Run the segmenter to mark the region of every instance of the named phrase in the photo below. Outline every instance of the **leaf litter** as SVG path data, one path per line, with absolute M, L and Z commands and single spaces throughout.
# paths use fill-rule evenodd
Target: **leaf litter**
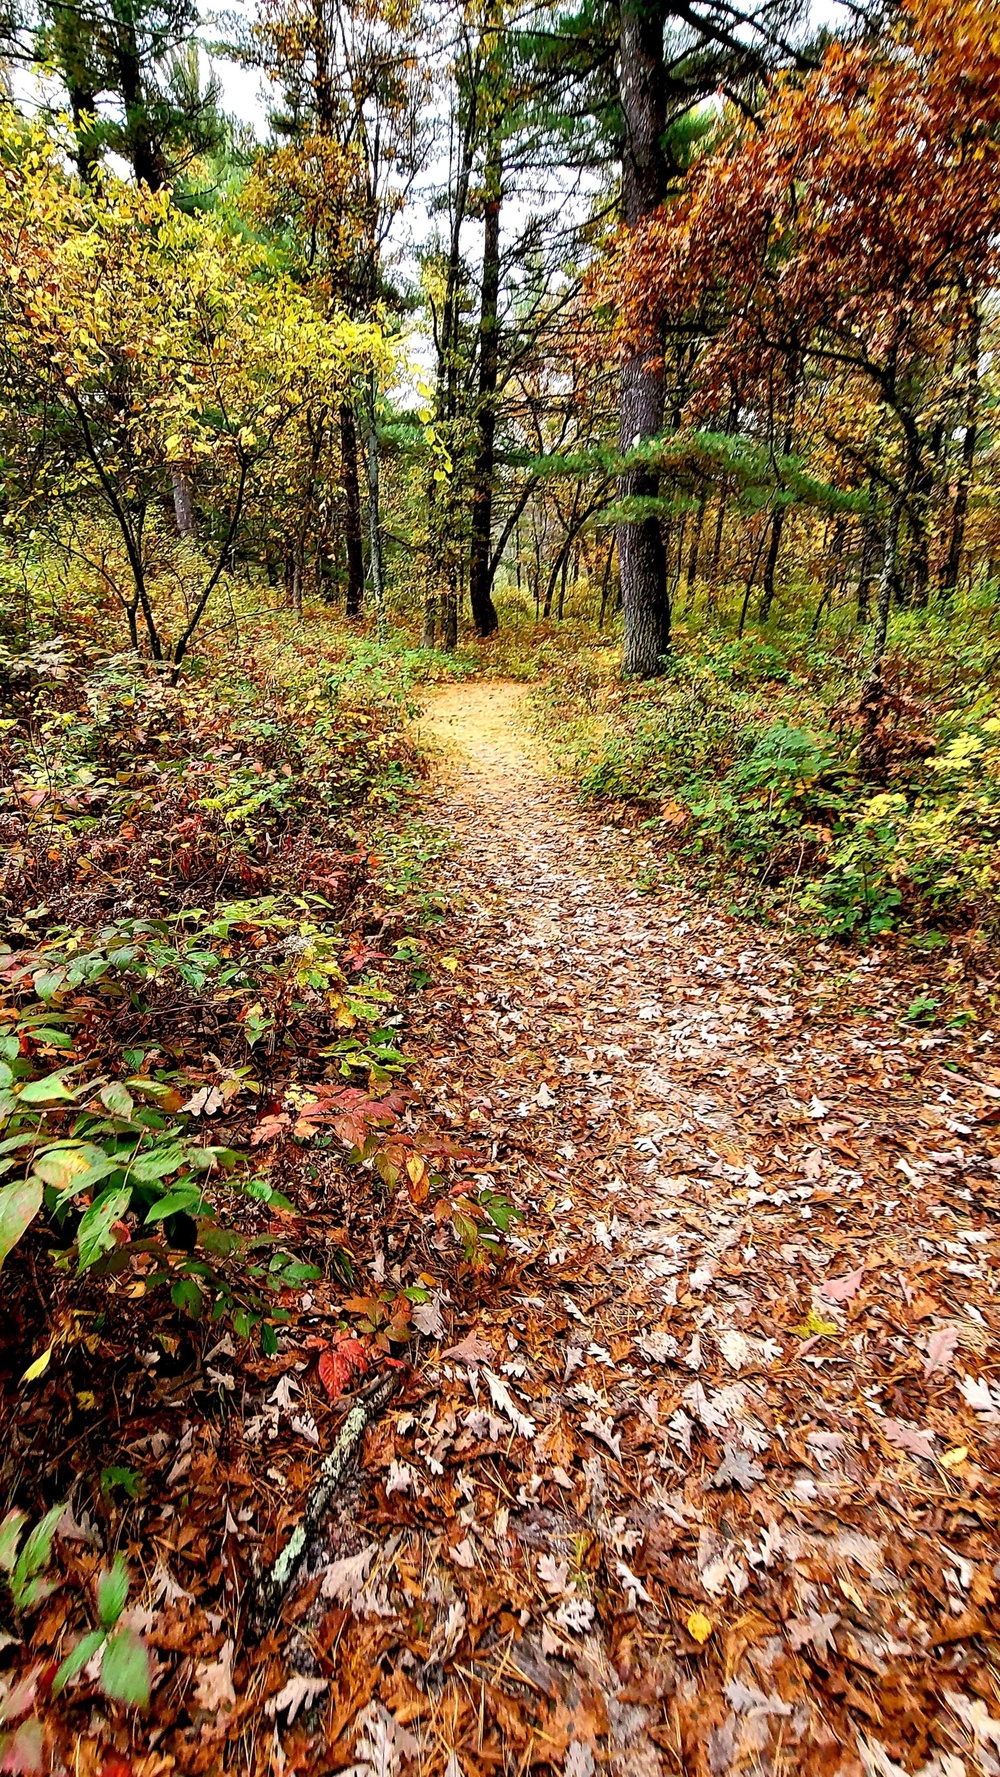
M 105 1773 L 113 1751 L 144 1777 L 213 1771 L 483 1774 L 503 1770 L 723 1774 L 746 1770 L 939 1777 L 1000 1770 L 996 1595 L 1000 1388 L 995 1221 L 999 1076 L 986 1030 L 927 1033 L 901 1022 L 918 964 L 895 952 L 861 958 L 791 947 L 731 921 L 682 886 L 651 899 L 635 888 L 636 836 L 594 824 L 531 752 L 518 687 L 476 683 L 438 691 L 426 727 L 445 749 L 432 815 L 450 832 L 448 968 L 411 1009 L 406 1043 L 419 1075 L 420 1113 L 521 1211 L 495 1269 L 465 1260 L 444 1224 L 417 1240 L 391 1211 L 356 1297 L 412 1279 L 420 1340 L 394 1402 L 367 1430 L 360 1469 L 342 1488 L 277 1622 L 248 1634 L 239 1601 L 303 1516 L 322 1451 L 333 1445 L 344 1392 L 369 1387 L 370 1344 L 337 1328 L 345 1293 L 317 1283 L 270 1361 L 241 1350 L 214 1358 L 226 1411 L 206 1412 L 202 1377 L 161 1389 L 159 1413 L 120 1420 L 121 1447 L 144 1451 L 148 1496 L 131 1528 L 158 1573 L 146 1636 L 157 1662 L 150 1720 L 77 1718 L 76 1770 Z M 87 1532 L 60 1547 L 84 1575 L 101 1566 Z

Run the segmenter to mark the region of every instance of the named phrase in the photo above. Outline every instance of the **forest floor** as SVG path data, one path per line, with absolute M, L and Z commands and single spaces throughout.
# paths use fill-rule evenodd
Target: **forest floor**
M 445 873 L 453 907 L 454 993 L 408 1033 L 424 1094 L 441 1122 L 480 1146 L 482 1167 L 523 1211 L 504 1281 L 441 1295 L 444 1336 L 401 1404 L 372 1433 L 323 1590 L 353 1604 L 353 1626 L 384 1675 L 369 1696 L 353 1758 L 381 1771 L 410 1755 L 450 1775 L 551 1764 L 579 1777 L 594 1771 L 861 1773 L 1000 1771 L 1000 1698 L 996 1670 L 1000 1401 L 996 1197 L 1000 1077 L 986 1032 L 924 1032 L 906 1018 L 915 989 L 906 962 L 827 949 L 803 955 L 684 894 L 639 892 L 636 835 L 596 825 L 548 766 L 532 731 L 523 687 L 481 681 L 431 692 L 421 731 L 439 757 L 429 814 L 452 838 Z
M 296 1524 L 349 1405 L 317 1379 L 316 1353 L 353 1308 L 340 1279 L 309 1286 L 273 1360 L 206 1328 L 196 1365 L 175 1378 L 136 1368 L 144 1332 L 118 1340 L 115 1435 L 146 1488 L 114 1535 L 149 1581 L 137 1620 L 156 1656 L 152 1718 L 89 1714 L 95 1692 L 74 1693 L 62 1761 L 80 1777 L 166 1777 L 166 1773 L 351 1771 L 355 1777 L 484 1777 L 493 1770 L 710 1777 L 740 1772 L 945 1777 L 1000 1770 L 997 1511 L 1000 1504 L 1000 1323 L 997 1282 L 1000 1062 L 985 1024 L 921 1028 L 929 962 L 900 948 L 857 953 L 737 923 L 682 884 L 645 893 L 643 835 L 585 810 L 548 762 L 524 686 L 482 680 L 428 689 L 416 736 L 433 761 L 419 814 L 448 846 L 432 871 L 449 907 L 427 989 L 408 998 L 404 1031 L 417 1122 L 466 1149 L 465 1170 L 512 1201 L 520 1214 L 495 1267 L 465 1265 L 451 1229 L 373 1193 L 370 1176 L 338 1187 L 334 1152 L 289 1141 L 275 1150 L 276 1183 L 304 1195 L 303 1223 L 317 1242 L 351 1240 L 357 1291 L 420 1285 L 419 1342 L 285 1597 L 279 1621 L 256 1626 L 245 1610 L 254 1565 L 268 1566 Z M 49 1437 L 41 1397 L 17 1428 L 29 1460 L 42 1463 Z M 80 1513 L 80 1563 L 100 1562 L 100 1529 Z M 38 1634 L 57 1646 L 67 1614 L 57 1599 Z

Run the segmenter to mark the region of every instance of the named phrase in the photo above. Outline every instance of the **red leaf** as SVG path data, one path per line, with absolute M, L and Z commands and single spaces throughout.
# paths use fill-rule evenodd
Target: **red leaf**
M 363 1376 L 369 1367 L 369 1353 L 359 1340 L 348 1335 L 337 1341 L 331 1348 L 321 1354 L 318 1365 L 319 1377 L 330 1399 L 335 1401 L 347 1390 L 354 1376 Z
M 99 1777 L 132 1777 L 132 1765 L 130 1761 L 117 1751 L 112 1751 L 106 1757 Z
M 251 1133 L 251 1145 L 255 1146 L 267 1141 L 276 1139 L 289 1126 L 290 1120 L 289 1116 L 285 1113 L 266 1115 L 260 1120 Z

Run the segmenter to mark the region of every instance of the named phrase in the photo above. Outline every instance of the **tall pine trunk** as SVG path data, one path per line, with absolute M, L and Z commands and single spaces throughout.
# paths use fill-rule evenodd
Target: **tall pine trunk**
M 389 640 L 385 596 L 381 524 L 380 471 L 377 431 L 377 393 L 375 373 L 370 371 L 366 384 L 364 457 L 368 500 L 369 536 L 369 571 L 377 641 L 381 647 Z
M 488 142 L 485 171 L 484 252 L 479 333 L 478 434 L 473 471 L 469 592 L 472 619 L 480 637 L 486 638 L 498 628 L 498 617 L 492 597 L 491 549 L 496 417 L 496 398 L 499 358 L 498 307 L 500 272 L 500 214 L 502 190 L 502 151 L 499 128 L 496 124 Z
M 360 494 L 359 486 L 357 433 L 353 405 L 348 397 L 340 406 L 341 472 L 345 506 L 345 538 L 347 566 L 346 616 L 353 618 L 360 615 L 363 601 L 364 571 Z
M 634 228 L 660 206 L 667 193 L 667 166 L 663 148 L 666 114 L 663 51 L 664 13 L 662 0 L 620 0 L 619 85 L 625 136 L 623 155 L 623 211 L 625 224 Z M 624 626 L 622 670 L 626 675 L 647 678 L 658 673 L 670 645 L 670 618 L 665 551 L 658 517 L 637 517 L 619 524 L 617 536 Z M 654 330 L 636 343 L 622 370 L 620 401 L 620 447 L 626 453 L 642 440 L 660 435 L 664 413 L 662 337 Z M 655 497 L 660 486 L 657 472 L 641 468 L 624 472 L 619 481 L 619 498 L 624 501 Z

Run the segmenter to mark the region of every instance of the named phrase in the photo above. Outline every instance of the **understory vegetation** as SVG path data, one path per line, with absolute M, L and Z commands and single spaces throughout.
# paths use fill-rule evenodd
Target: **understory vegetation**
M 847 613 L 816 624 L 808 607 L 799 618 L 787 608 L 767 627 L 726 624 L 724 592 L 711 613 L 687 612 L 678 625 L 670 668 L 654 682 L 622 684 L 612 648 L 581 648 L 552 672 L 538 697 L 541 724 L 585 798 L 630 806 L 665 857 L 679 858 L 746 915 L 857 943 L 895 932 L 926 946 L 966 932 L 991 948 L 996 942 L 1000 889 L 996 860 L 1000 757 L 995 670 L 995 586 L 988 581 L 937 614 L 903 612 L 890 626 L 884 707 L 885 771 L 874 781 L 863 762 L 864 713 L 858 692 L 861 641 Z

